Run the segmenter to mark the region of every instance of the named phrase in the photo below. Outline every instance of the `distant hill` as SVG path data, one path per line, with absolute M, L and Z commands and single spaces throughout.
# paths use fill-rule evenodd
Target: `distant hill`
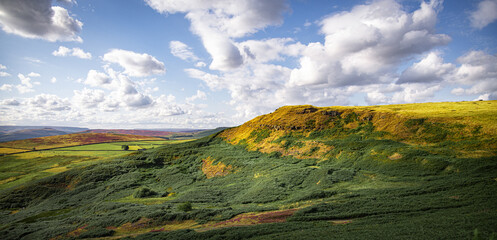
M 27 129 L 15 131 L 4 133 L 0 133 L 0 142 L 12 141 L 16 140 L 20 140 L 32 138 L 51 136 L 62 135 L 70 133 L 54 129 L 49 128 L 45 128 L 43 129 Z
M 28 130 L 43 129 L 52 129 L 69 133 L 81 132 L 82 131 L 88 130 L 88 128 L 72 127 L 51 126 L 0 126 L 0 132 L 6 132 L 4 133 L 12 132 L 30 129 Z
M 124 129 L 93 129 L 89 130 L 83 131 L 83 133 L 108 133 L 125 134 L 136 135 L 145 136 L 149 136 L 162 137 L 169 136 L 173 134 L 175 134 L 175 132 L 162 131 L 144 130 Z
M 49 126 L 0 126 L 0 142 L 19 140 L 41 137 L 61 135 L 79 132 L 84 131 L 89 129 L 87 128 L 71 127 Z

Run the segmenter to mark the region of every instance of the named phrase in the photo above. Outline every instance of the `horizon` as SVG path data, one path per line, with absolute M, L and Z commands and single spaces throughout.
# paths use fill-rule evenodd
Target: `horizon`
M 0 126 L 60 126 L 96 129 L 209 129 L 239 125 L 257 116 L 269 113 L 284 105 L 345 106 L 366 106 L 410 103 L 497 100 L 497 0 L 444 1 L 440 0 L 355 0 L 351 1 L 251 0 L 237 1 L 236 7 L 227 0 L 213 2 L 197 0 L 177 2 L 162 0 L 133 0 L 123 4 L 116 0 L 103 1 L 51 0 L 0 1 Z

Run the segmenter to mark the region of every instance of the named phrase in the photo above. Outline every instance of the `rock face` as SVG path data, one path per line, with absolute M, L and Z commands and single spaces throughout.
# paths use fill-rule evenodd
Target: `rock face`
M 306 108 L 299 112 L 298 113 L 298 114 L 302 114 L 313 113 L 319 110 L 317 108 L 309 107 L 311 108 Z
M 341 113 L 340 112 L 331 110 L 332 111 L 322 111 L 322 114 L 327 116 L 336 117 L 341 115 Z

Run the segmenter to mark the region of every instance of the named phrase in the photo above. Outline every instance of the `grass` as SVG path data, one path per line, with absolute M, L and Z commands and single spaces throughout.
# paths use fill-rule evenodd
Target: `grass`
M 32 151 L 6 156 L 0 157 L 0 189 L 5 189 L 17 186 L 27 182 L 42 178 L 74 168 L 85 166 L 109 159 L 129 154 L 139 149 L 150 149 L 168 144 L 182 143 L 186 141 L 175 141 L 167 140 L 152 141 L 144 141 L 122 142 L 92 144 L 72 147 L 60 148 L 52 150 Z M 121 145 L 130 145 L 130 151 L 125 151 L 121 150 Z
M 5 239 L 95 238 L 108 239 L 127 237 L 137 239 L 327 239 L 331 236 L 340 239 L 472 239 L 477 231 L 478 238 L 487 239 L 496 234 L 497 224 L 497 174 L 497 153 L 487 148 L 496 140 L 495 135 L 487 135 L 488 128 L 484 124 L 476 135 L 450 120 L 448 125 L 438 125 L 440 119 L 414 115 L 393 120 L 396 125 L 388 125 L 383 121 L 398 116 L 389 112 L 403 112 L 398 106 L 381 113 L 362 112 L 352 113 L 350 108 L 313 108 L 305 107 L 284 107 L 289 116 L 293 129 L 272 127 L 263 131 L 252 121 L 246 125 L 198 140 L 163 146 L 99 160 L 82 160 L 77 156 L 53 157 L 36 157 L 35 152 L 26 153 L 25 163 L 13 157 L 19 155 L 4 156 L 6 165 L 0 165 L 3 182 L 17 177 L 15 171 L 25 170 L 37 177 L 0 190 L 0 234 Z M 274 115 L 263 116 L 267 124 L 280 119 L 279 111 Z M 463 131 L 464 138 L 457 139 L 450 135 L 454 131 Z M 396 135 L 396 128 L 407 130 L 406 135 Z M 442 139 L 435 137 L 444 131 L 450 132 Z M 339 109 L 343 113 L 325 112 L 331 109 Z M 186 211 L 181 207 L 188 202 L 191 207 Z M 112 149 L 117 146 L 108 144 L 100 147 Z M 303 119 L 301 128 L 296 124 L 298 119 Z M 461 149 L 475 154 L 460 154 Z

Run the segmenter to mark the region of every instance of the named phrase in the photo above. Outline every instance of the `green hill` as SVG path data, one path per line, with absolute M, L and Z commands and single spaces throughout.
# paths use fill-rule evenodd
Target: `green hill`
M 258 117 L 240 126 L 194 141 L 169 145 L 73 169 L 5 190 L 0 193 L 0 236 L 4 239 L 134 238 L 139 239 L 369 239 L 492 239 L 497 233 L 497 134 L 497 101 L 439 103 L 363 107 L 333 107 L 293 106 L 283 107 L 270 114 Z

